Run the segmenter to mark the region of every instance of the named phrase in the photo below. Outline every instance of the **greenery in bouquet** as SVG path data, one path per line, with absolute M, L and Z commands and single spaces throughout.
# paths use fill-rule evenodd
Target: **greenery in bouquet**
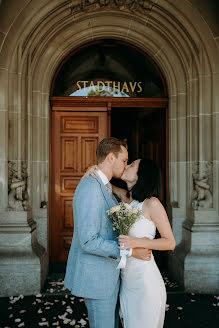
M 142 214 L 142 211 L 126 203 L 121 202 L 119 205 L 115 206 L 109 210 L 108 209 L 107 213 L 112 220 L 113 222 L 113 231 L 117 230 L 120 234 L 124 235 L 128 235 L 128 233 L 132 225 L 139 219 Z

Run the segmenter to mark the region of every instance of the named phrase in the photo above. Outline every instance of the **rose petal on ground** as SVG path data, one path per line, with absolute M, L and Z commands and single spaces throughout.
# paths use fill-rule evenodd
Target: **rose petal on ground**
M 8 310 L 11 310 L 12 308 L 13 307 L 9 307 Z
M 35 300 L 39 303 L 42 303 L 42 300 L 38 299 Z
M 193 299 L 189 300 L 192 302 L 196 302 L 197 301 Z
M 46 318 L 41 318 L 42 321 L 46 321 Z
M 10 313 L 9 318 L 12 318 L 13 316 L 13 314 L 11 314 Z
M 15 319 L 15 322 L 21 322 L 21 320 L 22 319 L 19 318 Z
M 32 305 L 36 305 L 36 302 L 33 302 Z
M 20 313 L 25 313 L 27 311 L 25 310 L 21 310 Z
M 63 323 L 65 324 L 69 324 L 67 323 L 71 322 L 71 319 L 66 319 L 68 318 L 64 319 Z
M 42 294 L 37 294 L 36 296 L 37 298 L 42 297 Z
M 74 318 L 70 323 L 71 326 L 74 326 L 76 322 L 76 320 Z
M 41 309 L 41 307 L 37 312 L 40 314 L 44 313 L 43 312 Z
M 177 307 L 178 310 L 183 310 L 183 307 L 179 307 L 181 306 Z
M 71 314 L 73 313 L 73 310 L 68 308 L 66 311 Z
M 18 327 L 22 327 L 25 326 L 25 323 L 23 322 L 19 324 Z
M 49 328 L 49 326 L 48 322 L 39 322 L 38 325 L 43 326 L 48 326 Z
M 58 318 L 64 320 L 68 314 L 66 311 L 63 315 L 58 315 Z
M 64 301 L 62 301 L 62 305 L 65 305 L 67 303 Z
M 85 326 L 87 322 L 83 319 L 82 319 L 79 321 L 77 322 L 79 323 L 83 326 Z
M 53 326 L 58 326 L 59 325 L 59 321 L 52 323 Z
M 79 302 L 84 302 L 84 299 L 79 299 Z

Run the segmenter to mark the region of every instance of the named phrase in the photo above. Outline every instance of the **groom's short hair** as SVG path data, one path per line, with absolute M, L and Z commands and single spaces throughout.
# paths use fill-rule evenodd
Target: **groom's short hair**
M 118 155 L 118 153 L 122 151 L 121 146 L 125 147 L 127 150 L 127 145 L 126 140 L 121 140 L 114 137 L 108 137 L 110 138 L 105 138 L 101 141 L 97 147 L 96 152 L 97 163 L 102 163 L 108 154 L 111 153 L 115 154 L 116 158 Z

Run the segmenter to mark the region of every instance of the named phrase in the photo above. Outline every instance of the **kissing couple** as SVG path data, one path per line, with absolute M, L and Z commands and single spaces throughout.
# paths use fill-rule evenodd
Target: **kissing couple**
M 175 246 L 175 241 L 169 221 L 165 210 L 158 198 L 160 182 L 160 172 L 154 162 L 148 159 L 138 159 L 127 166 L 128 156 L 127 146 L 125 142 L 116 138 L 110 137 L 102 140 L 96 149 L 97 165 L 95 169 L 95 178 L 92 168 L 88 177 L 84 177 L 78 185 L 73 198 L 74 233 L 68 259 L 64 283 L 74 296 L 83 297 L 87 308 L 90 328 L 119 328 L 119 313 L 122 320 L 124 328 L 162 328 L 164 323 L 166 296 L 165 286 L 159 270 L 156 264 L 151 250 L 173 250 Z M 107 214 L 108 210 L 118 204 L 115 193 L 121 200 L 142 211 L 141 217 L 131 227 L 128 235 L 119 235 L 113 230 L 112 223 Z M 120 251 L 119 246 L 127 250 L 127 262 L 125 268 L 120 270 L 116 268 L 120 260 Z M 119 178 L 126 182 L 129 192 L 109 184 L 112 177 Z M 161 237 L 154 240 L 157 227 Z

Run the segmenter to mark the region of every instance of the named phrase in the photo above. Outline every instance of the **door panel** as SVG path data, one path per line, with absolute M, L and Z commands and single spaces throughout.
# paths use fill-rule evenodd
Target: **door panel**
M 72 238 L 74 227 L 72 205 L 72 200 L 76 187 L 88 166 L 96 163 L 96 148 L 100 140 L 107 137 L 107 111 L 102 111 L 92 112 L 78 112 L 74 110 L 74 112 L 52 111 L 52 140 L 51 163 L 52 167 L 51 186 L 50 221 L 50 249 L 51 263 L 62 263 L 66 262 Z

